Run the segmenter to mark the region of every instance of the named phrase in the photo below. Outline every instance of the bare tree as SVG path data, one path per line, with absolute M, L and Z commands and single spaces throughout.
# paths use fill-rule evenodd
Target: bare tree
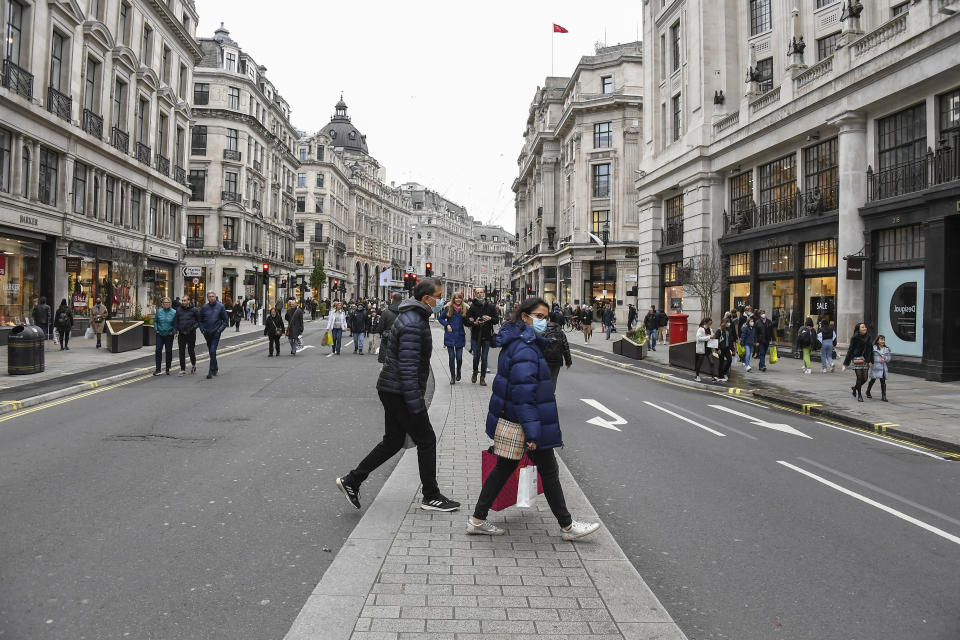
M 690 292 L 699 299 L 701 312 L 704 317 L 712 315 L 712 303 L 720 293 L 724 274 L 722 261 L 719 255 L 708 250 L 702 250 L 686 260 L 683 268 L 682 281 L 685 291 Z

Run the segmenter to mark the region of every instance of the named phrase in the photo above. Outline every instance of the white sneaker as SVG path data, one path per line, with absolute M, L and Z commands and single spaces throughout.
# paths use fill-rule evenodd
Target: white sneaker
M 750 367 L 752 366 L 747 365 L 745 370 L 747 371 L 745 372 L 750 372 L 752 368 Z
M 484 521 L 479 524 L 474 524 L 469 517 L 467 521 L 466 533 L 469 535 L 480 535 L 499 536 L 504 534 L 505 530 L 498 527 L 487 521 Z
M 701 382 L 701 378 L 699 376 L 695 376 L 695 381 L 700 382 Z
M 573 521 L 568 529 L 561 529 L 562 535 L 562 540 L 569 541 L 584 537 L 597 531 L 600 527 L 600 523 L 592 523 Z
M 722 376 L 724 377 L 720 378 L 720 382 L 726 382 L 728 381 L 728 377 L 726 376 Z

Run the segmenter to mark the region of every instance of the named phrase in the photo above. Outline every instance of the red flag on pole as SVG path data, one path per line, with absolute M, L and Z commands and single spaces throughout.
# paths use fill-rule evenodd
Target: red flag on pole
M 554 23 L 553 26 L 553 32 L 556 33 L 568 33 L 568 30 L 563 27 L 559 25 Z

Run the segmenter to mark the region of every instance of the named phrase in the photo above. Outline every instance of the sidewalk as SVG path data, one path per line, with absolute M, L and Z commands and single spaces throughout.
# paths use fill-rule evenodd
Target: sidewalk
M 451 387 L 441 332 L 435 329 L 432 368 L 437 385 L 429 415 L 438 435 L 438 478 L 443 493 L 463 504 L 459 513 L 422 512 L 415 449 L 407 451 L 371 506 L 365 507 L 364 515 L 298 616 L 284 640 L 399 640 L 403 639 L 466 640 L 547 637 L 557 640 L 686 640 L 605 528 L 576 543 L 561 541 L 559 527 L 541 496 L 536 509 L 509 509 L 489 517 L 508 532 L 501 537 L 467 536 L 463 529 L 481 488 L 480 451 L 490 445 L 483 429 L 490 389 L 466 381 Z M 594 520 L 599 518 L 561 461 L 561 479 L 569 507 L 575 518 Z
M 877 424 L 887 423 L 882 430 L 891 435 L 912 436 L 914 440 L 960 452 L 960 382 L 938 383 L 911 376 L 892 374 L 887 381 L 889 403 L 880 402 L 879 382 L 874 387 L 872 400 L 865 397 L 865 403 L 860 403 L 851 395 L 850 387 L 855 383 L 852 371 L 841 372 L 843 351 L 834 372 L 823 374 L 819 362 L 812 362 L 813 373 L 805 376 L 801 371 L 802 361 L 789 355 L 768 366 L 766 372 L 759 371 L 755 360 L 751 362 L 753 369 L 749 374 L 740 363 L 733 362 L 729 383 L 708 385 L 736 387 L 751 391 L 755 396 L 801 409 L 806 405 L 818 404 L 817 413 L 873 430 Z M 602 333 L 596 332 L 588 344 L 584 344 L 582 334 L 567 333 L 571 346 L 603 353 L 613 357 L 612 342 L 620 335 L 615 333 L 609 342 Z M 657 351 L 648 351 L 648 359 L 637 363 L 669 368 L 677 377 L 693 380 L 693 371 L 669 366 L 668 346 L 660 344 Z M 710 380 L 707 372 L 704 380 Z

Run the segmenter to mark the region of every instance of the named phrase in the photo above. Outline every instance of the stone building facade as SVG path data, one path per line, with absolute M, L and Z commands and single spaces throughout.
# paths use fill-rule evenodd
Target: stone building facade
M 474 220 L 468 254 L 469 265 L 467 270 L 473 277 L 472 286 L 485 288 L 489 296 L 502 299 L 510 288 L 511 270 L 517 244 L 514 234 L 507 233 L 500 225 L 486 225 Z
M 646 0 L 644 6 L 645 147 L 637 182 L 640 212 L 640 302 L 682 310 L 693 327 L 701 317 L 751 303 L 776 319 L 778 343 L 789 349 L 806 316 L 834 321 L 841 341 L 848 341 L 855 322 L 866 321 L 872 334 L 884 333 L 897 357 L 891 368 L 937 379 L 960 378 L 960 347 L 947 338 L 947 318 L 955 317 L 960 299 L 948 275 L 956 265 L 957 204 L 960 188 L 958 159 L 960 114 L 960 2 L 945 0 L 795 3 L 767 0 L 706 2 L 701 0 Z M 722 286 L 710 309 L 703 309 L 684 281 L 684 268 L 698 253 L 721 257 Z
M 232 39 L 222 24 L 212 37 L 198 40 L 204 56 L 195 69 L 192 87 L 194 120 L 190 142 L 189 178 L 191 189 L 185 231 L 187 274 L 182 292 L 201 301 L 210 290 L 225 300 L 256 298 L 260 306 L 273 304 L 293 294 L 295 285 L 294 244 L 295 175 L 300 164 L 293 152 L 298 136 L 290 121 L 291 108 L 266 76 L 266 68 L 260 65 Z
M 68 298 L 82 330 L 95 297 L 101 297 L 115 315 L 151 312 L 163 296 L 174 293 L 181 285 L 183 210 L 188 193 L 186 169 L 193 67 L 201 56 L 194 38 L 198 15 L 192 1 L 102 0 L 98 2 L 38 2 L 3 0 L 0 4 L 5 36 L 0 102 L 0 282 L 3 294 L 0 323 L 4 328 L 27 320 L 35 297 L 45 296 L 52 305 Z
M 624 323 L 637 280 L 639 224 L 633 180 L 639 167 L 642 148 L 643 68 L 640 42 L 597 48 L 595 55 L 582 57 L 571 77 L 548 77 L 536 92 L 529 110 L 522 150 L 518 159 L 520 171 L 514 183 L 518 253 L 513 262 L 512 289 L 519 296 L 535 294 L 562 305 L 615 303 L 618 320 Z

